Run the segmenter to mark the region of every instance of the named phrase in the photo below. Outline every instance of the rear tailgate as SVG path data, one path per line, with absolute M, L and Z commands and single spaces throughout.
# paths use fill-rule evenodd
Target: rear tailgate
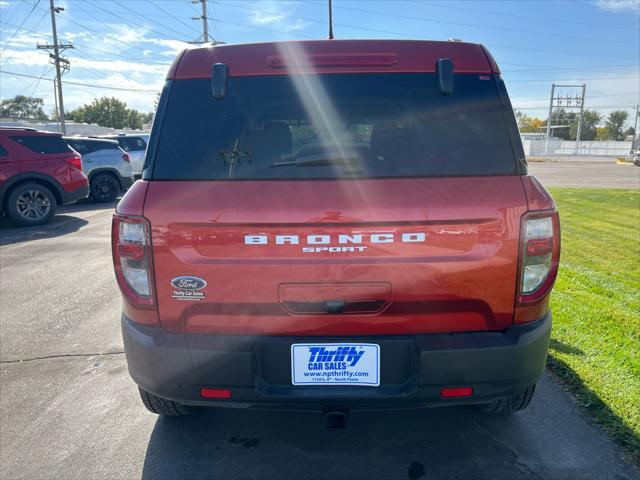
M 150 182 L 143 214 L 151 221 L 157 298 L 161 325 L 167 330 L 185 332 L 260 335 L 358 335 L 501 330 L 512 324 L 516 283 L 520 219 L 527 207 L 520 176 L 313 181 L 248 181 Z M 207 282 L 197 298 L 187 301 L 171 281 L 178 276 L 196 276 Z

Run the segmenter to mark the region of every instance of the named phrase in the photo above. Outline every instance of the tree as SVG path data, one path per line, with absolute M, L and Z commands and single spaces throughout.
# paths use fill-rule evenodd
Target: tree
M 611 112 L 605 122 L 604 128 L 604 132 L 605 140 L 614 140 L 619 141 L 624 140 L 625 136 L 623 132 L 623 128 L 626 121 L 628 117 L 628 112 L 621 110 L 617 110 Z
M 139 129 L 143 128 L 144 120 L 144 114 L 134 109 L 129 109 L 125 103 L 114 97 L 102 97 L 89 104 L 67 113 L 67 118 L 76 122 L 93 123 L 103 126 L 118 129 L 126 128 L 135 129 Z
M 598 125 L 602 119 L 601 115 L 596 110 L 585 110 L 583 113 L 581 136 L 581 140 L 595 140 L 597 132 L 596 130 Z M 577 120 L 571 124 L 569 131 L 569 137 L 574 140 L 577 138 L 577 133 L 578 121 Z
M 544 121 L 538 118 L 534 117 L 530 117 L 526 114 L 522 114 L 517 116 L 519 129 L 521 133 L 537 133 L 542 131 L 544 125 Z
M 26 118 L 42 120 L 47 120 L 49 119 L 43 109 L 44 103 L 42 98 L 29 97 L 21 95 L 19 95 L 12 98 L 3 100 L 0 104 L 0 117 L 11 117 Z
M 624 133 L 625 137 L 628 136 L 635 136 L 635 129 L 633 127 L 629 127 Z

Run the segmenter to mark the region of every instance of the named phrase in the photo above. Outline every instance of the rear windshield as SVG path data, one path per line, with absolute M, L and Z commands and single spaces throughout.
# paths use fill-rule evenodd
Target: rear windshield
M 118 144 L 110 142 L 88 140 L 84 140 L 66 139 L 67 143 L 75 150 L 82 155 L 89 154 L 101 150 L 118 150 Z
M 10 138 L 36 153 L 43 154 L 47 154 L 70 153 L 70 149 L 61 136 L 55 135 L 27 135 L 23 136 L 11 136 Z
M 147 145 L 144 139 L 140 137 L 123 137 L 116 136 L 112 137 L 107 137 L 117 141 L 120 147 L 127 152 L 132 151 L 142 151 L 146 150 Z
M 449 96 L 439 94 L 435 74 L 328 74 L 318 75 L 247 77 L 230 78 L 225 99 L 213 99 L 210 79 L 179 80 L 173 83 L 160 125 L 153 178 L 203 180 L 450 176 L 514 174 L 518 171 L 493 77 L 474 74 L 456 74 L 453 93 Z

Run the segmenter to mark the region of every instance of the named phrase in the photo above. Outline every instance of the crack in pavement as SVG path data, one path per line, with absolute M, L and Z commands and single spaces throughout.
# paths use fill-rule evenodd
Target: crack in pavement
M 83 357 L 102 356 L 120 355 L 124 354 L 124 351 L 114 351 L 112 352 L 90 353 L 66 354 L 61 354 L 27 358 L 23 359 L 12 360 L 8 360 L 0 361 L 0 364 L 10 364 L 27 362 L 41 360 L 63 358 Z
M 531 475 L 536 478 L 541 478 L 531 467 L 519 460 L 519 455 L 508 445 L 494 436 L 492 433 L 483 427 L 475 420 L 472 421 L 478 431 L 486 436 L 496 445 L 507 452 L 512 458 L 514 464 L 518 470 L 522 473 L 527 473 Z

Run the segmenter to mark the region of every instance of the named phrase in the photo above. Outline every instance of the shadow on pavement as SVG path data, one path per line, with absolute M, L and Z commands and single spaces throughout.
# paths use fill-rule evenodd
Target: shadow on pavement
M 93 201 L 89 199 L 85 199 L 77 202 L 73 204 L 65 206 L 60 208 L 59 212 L 64 213 L 75 213 L 87 211 L 102 210 L 109 209 L 114 210 L 118 203 L 119 199 L 113 202 L 103 203 L 98 203 Z
M 185 478 L 383 478 L 421 479 L 486 478 L 489 471 L 491 478 L 533 478 L 533 472 L 519 462 L 517 456 L 506 446 L 481 426 L 483 415 L 468 407 L 385 412 L 352 412 L 345 429 L 330 431 L 325 428 L 322 415 L 318 412 L 290 412 L 231 409 L 203 409 L 188 417 L 162 417 L 157 420 L 149 442 L 142 474 L 142 479 Z M 516 418 L 494 419 L 493 427 L 519 433 L 521 426 Z
M 83 214 L 87 212 L 108 210 L 113 211 L 117 205 L 118 201 L 107 203 L 96 203 L 89 200 L 82 200 L 73 204 L 59 207 L 57 213 L 49 223 L 43 225 L 28 227 L 22 226 L 14 222 L 8 217 L 0 218 L 0 245 L 8 245 L 43 238 L 49 238 L 61 236 L 78 230 L 89 223 L 88 219 L 81 218 L 72 214 Z
M 558 376 L 575 397 L 579 406 L 589 417 L 597 422 L 624 448 L 632 463 L 640 468 L 640 438 L 629 425 L 601 399 L 599 395 L 586 385 L 570 365 L 550 352 L 547 362 L 548 369 Z M 565 353 L 576 354 L 572 351 L 566 352 L 560 347 L 555 349 Z M 568 348 L 576 350 L 582 354 L 581 350 L 570 347 Z
M 7 245 L 43 238 L 49 238 L 56 237 L 77 231 L 82 227 L 88 224 L 87 220 L 63 214 L 58 214 L 47 224 L 38 226 L 26 227 L 18 225 L 8 218 L 4 218 L 0 219 L 0 245 Z

